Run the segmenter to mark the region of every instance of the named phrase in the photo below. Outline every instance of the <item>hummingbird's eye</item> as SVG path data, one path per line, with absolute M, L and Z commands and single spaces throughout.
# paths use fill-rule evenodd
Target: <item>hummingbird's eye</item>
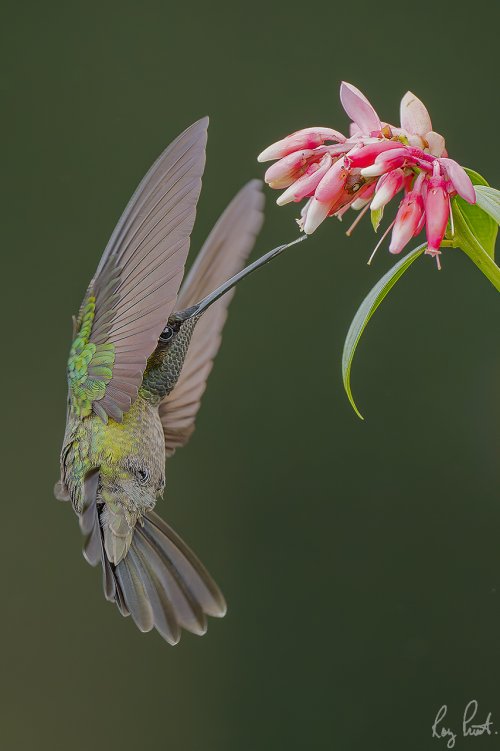
M 137 469 L 136 474 L 138 480 L 140 484 L 145 484 L 149 481 L 150 477 L 149 472 L 146 468 L 141 468 Z
M 163 342 L 168 342 L 173 336 L 174 332 L 173 328 L 169 325 L 167 325 L 161 333 L 159 339 Z

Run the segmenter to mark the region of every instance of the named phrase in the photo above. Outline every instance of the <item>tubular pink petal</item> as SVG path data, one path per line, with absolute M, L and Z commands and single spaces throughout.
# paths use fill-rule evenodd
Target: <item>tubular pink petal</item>
M 315 198 L 319 201 L 331 205 L 337 202 L 343 192 L 348 172 L 347 171 L 344 162 L 344 158 L 340 159 L 331 166 L 321 180 L 316 189 L 315 194 Z
M 442 176 L 436 174 L 429 179 L 425 199 L 426 232 L 429 251 L 438 251 L 445 235 L 449 214 L 449 200 L 446 188 L 446 182 Z
M 405 151 L 399 149 L 387 152 L 387 156 L 384 154 L 380 155 L 385 158 L 381 159 L 377 158 L 372 166 L 361 169 L 361 175 L 364 177 L 374 177 L 382 175 L 385 173 L 404 166 L 409 157 L 410 161 L 413 161 L 410 155 Z
M 376 190 L 375 195 L 371 203 L 371 209 L 375 211 L 380 209 L 387 205 L 402 188 L 403 186 L 405 177 L 402 169 L 398 168 L 387 173 L 380 178 L 376 186 Z
M 403 199 L 397 213 L 390 244 L 389 251 L 393 254 L 399 254 L 415 234 L 415 232 L 421 221 L 424 209 L 422 196 L 418 193 L 412 191 Z
M 351 168 L 364 168 L 370 166 L 380 154 L 396 149 L 401 150 L 401 143 L 384 140 L 380 140 L 374 143 L 370 143 L 356 147 L 349 152 L 346 156 L 347 162 Z
M 421 215 L 420 219 L 413 233 L 413 236 L 416 237 L 423 229 L 425 225 L 426 219 L 426 215 L 424 210 Z
M 284 205 L 290 202 L 297 202 L 308 196 L 313 194 L 320 181 L 332 164 L 332 160 L 329 154 L 326 154 L 319 164 L 315 163 L 311 165 L 303 176 L 299 178 L 286 190 L 279 197 L 276 202 L 279 206 Z
M 463 168 L 455 160 L 442 157 L 438 161 L 444 168 L 457 193 L 470 204 L 476 203 L 476 194 L 472 183 L 469 177 Z
M 297 151 L 284 157 L 267 169 L 264 178 L 271 188 L 279 189 L 288 187 L 305 172 L 310 162 L 317 157 L 316 153 L 312 150 Z
M 361 176 L 368 177 L 379 176 L 389 171 L 403 166 L 405 162 L 414 160 L 409 148 L 404 146 L 398 146 L 398 148 L 387 151 L 380 154 L 375 158 L 374 164 L 368 167 L 361 169 Z
M 380 131 L 381 127 L 381 123 L 373 107 L 364 95 L 354 86 L 346 82 L 342 82 L 340 89 L 340 97 L 342 105 L 347 114 L 350 118 L 360 129 L 362 133 L 369 134 L 374 131 Z
M 364 208 L 370 203 L 370 199 L 357 198 L 349 205 L 343 207 L 342 211 L 346 210 L 350 208 L 355 211 L 359 211 Z
M 338 215 L 338 214 L 345 206 L 350 207 L 354 199 L 354 195 L 350 194 L 346 190 L 342 190 L 337 196 L 337 198 L 331 203 L 328 216 Z
M 401 127 L 409 133 L 418 135 L 423 137 L 427 133 L 432 130 L 432 125 L 430 117 L 426 107 L 412 92 L 408 91 L 401 100 L 400 111 Z
M 317 152 L 322 152 L 324 149 L 324 153 L 329 153 L 333 158 L 337 158 L 341 156 L 350 151 L 353 147 L 352 143 L 346 142 L 345 143 L 333 146 L 329 146 L 327 145 L 316 149 Z
M 292 202 L 296 202 L 295 193 L 296 186 L 299 181 L 295 181 L 292 185 L 287 188 L 276 200 L 276 204 L 279 206 L 282 206 Z
M 385 163 L 397 158 L 401 156 L 405 158 L 413 156 L 412 155 L 411 149 L 405 146 L 398 144 L 396 149 L 392 149 L 389 153 L 387 152 L 383 152 L 376 157 L 375 160 L 376 163 Z
M 304 220 L 303 229 L 306 234 L 312 234 L 317 228 L 327 217 L 330 210 L 330 204 L 321 202 L 314 197 L 308 207 Z
M 264 162 L 283 158 L 293 152 L 303 149 L 313 149 L 328 141 L 343 142 L 347 139 L 339 132 L 329 128 L 317 126 L 303 129 L 295 132 L 273 144 L 260 153 L 257 159 L 260 162 Z
M 382 163 L 374 163 L 374 164 L 360 170 L 360 172 L 363 177 L 367 178 L 374 177 L 378 177 L 384 174 L 386 171 L 385 165 Z

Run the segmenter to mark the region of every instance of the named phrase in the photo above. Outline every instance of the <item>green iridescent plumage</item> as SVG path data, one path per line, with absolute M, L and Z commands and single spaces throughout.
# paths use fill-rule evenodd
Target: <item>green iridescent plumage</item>
M 67 367 L 69 390 L 72 409 L 79 418 L 86 417 L 92 412 L 92 403 L 103 398 L 106 391 L 106 385 L 111 380 L 115 358 L 113 343 L 95 344 L 89 341 L 95 316 L 96 298 L 89 294 L 80 314 L 80 327 L 71 347 Z

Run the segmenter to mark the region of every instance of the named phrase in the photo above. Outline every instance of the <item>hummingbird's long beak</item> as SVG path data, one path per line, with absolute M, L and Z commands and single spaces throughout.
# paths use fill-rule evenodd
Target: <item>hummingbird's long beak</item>
M 200 315 L 204 312 L 214 303 L 243 279 L 275 258 L 288 248 L 306 239 L 307 235 L 304 234 L 289 243 L 278 246 L 247 266 L 213 291 L 198 303 L 183 311 L 176 313 L 176 317 L 185 320 Z

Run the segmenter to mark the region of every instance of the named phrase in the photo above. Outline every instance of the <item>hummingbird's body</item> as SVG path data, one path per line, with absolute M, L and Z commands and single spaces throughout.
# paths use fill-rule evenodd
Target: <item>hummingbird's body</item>
M 61 455 L 61 477 L 55 489 L 57 499 L 71 501 L 85 536 L 84 555 L 91 565 L 102 565 L 105 597 L 116 604 L 124 616 L 130 614 L 140 629 L 147 632 L 155 627 L 170 644 L 179 641 L 181 627 L 201 635 L 206 629 L 206 615 L 221 616 L 225 613 L 224 597 L 202 564 L 170 527 L 152 510 L 165 488 L 165 460 L 191 436 L 208 374 L 218 349 L 232 289 L 237 281 L 283 251 L 283 245 L 243 269 L 263 220 L 263 198 L 260 182 L 252 181 L 235 197 L 215 226 L 187 276 L 182 282 L 204 165 L 207 121 L 203 119 L 186 130 L 171 144 L 150 169 L 129 202 L 108 243 L 74 323 L 74 333 L 67 370 L 68 390 L 67 424 Z
M 82 417 L 77 414 L 82 411 L 70 403 L 61 461 L 62 476 L 76 511 L 81 514 L 85 508 L 84 479 L 91 471 L 100 468 L 100 495 L 106 502 L 103 530 L 105 551 L 112 564 L 118 564 L 128 551 L 136 523 L 155 506 L 156 497 L 163 492 L 165 485 L 165 434 L 159 411 L 160 402 L 171 393 L 180 375 L 194 327 L 198 319 L 194 317 L 186 321 L 170 346 L 160 341 L 148 361 L 137 397 L 120 422 L 110 419 L 105 422 L 92 412 Z M 115 489 L 126 482 L 133 466 L 144 475 L 143 490 L 132 486 L 118 498 L 108 488 Z M 75 353 L 71 353 L 68 368 L 71 375 Z M 114 529 L 121 531 L 120 536 L 113 533 Z

